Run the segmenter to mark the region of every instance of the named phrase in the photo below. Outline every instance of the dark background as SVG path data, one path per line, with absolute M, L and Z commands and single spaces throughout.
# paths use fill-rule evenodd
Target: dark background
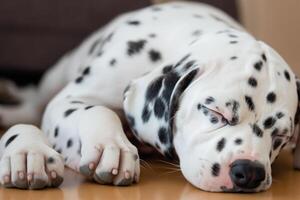
M 20 85 L 39 82 L 38 81 L 45 70 L 50 67 L 66 52 L 77 46 L 80 42 L 92 32 L 111 20 L 112 18 L 121 13 L 143 7 L 151 4 L 151 0 L 0 0 L 0 78 L 5 77 L 15 80 Z M 238 20 L 236 4 L 235 0 L 207 0 L 200 2 L 205 2 L 220 8 Z

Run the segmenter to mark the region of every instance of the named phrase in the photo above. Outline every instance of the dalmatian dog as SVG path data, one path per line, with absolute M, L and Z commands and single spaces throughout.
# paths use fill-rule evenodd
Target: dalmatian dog
M 140 170 L 138 150 L 127 138 L 122 127 L 125 118 L 133 133 L 139 140 L 150 144 L 164 155 L 174 159 L 178 157 L 183 175 L 192 185 L 205 191 L 224 192 L 258 192 L 268 189 L 272 182 L 271 165 L 281 150 L 298 130 L 296 113 L 298 105 L 297 87 L 295 75 L 282 57 L 268 45 L 256 39 L 222 11 L 204 4 L 189 2 L 173 2 L 153 6 L 121 15 L 86 39 L 79 47 L 67 54 L 52 68 L 46 73 L 38 87 L 17 88 L 12 82 L 3 80 L 1 87 L 7 98 L 3 100 L 0 108 L 1 122 L 3 126 L 12 126 L 2 137 L 0 143 L 1 160 L 0 165 L 0 179 L 2 186 L 26 189 L 39 189 L 47 187 L 57 187 L 63 182 L 64 165 L 101 184 L 109 184 L 119 186 L 126 186 L 139 182 Z M 36 127 L 43 112 L 40 129 Z M 8 97 L 14 100 L 11 104 Z

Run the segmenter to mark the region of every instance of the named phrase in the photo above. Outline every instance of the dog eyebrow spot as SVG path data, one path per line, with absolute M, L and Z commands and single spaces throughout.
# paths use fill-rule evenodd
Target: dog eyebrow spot
M 210 104 L 214 102 L 215 100 L 213 97 L 209 96 L 209 97 L 205 99 L 205 104 Z
M 223 138 L 219 141 L 218 141 L 216 149 L 217 149 L 217 151 L 221 152 L 224 148 L 226 143 L 226 139 L 224 138 Z
M 220 168 L 221 168 L 219 163 L 214 163 L 212 166 L 211 171 L 212 175 L 216 177 L 217 176 L 219 176 L 220 172 Z

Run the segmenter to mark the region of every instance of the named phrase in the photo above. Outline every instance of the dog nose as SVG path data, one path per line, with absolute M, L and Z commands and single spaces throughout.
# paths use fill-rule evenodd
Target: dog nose
M 253 189 L 259 186 L 259 185 L 265 178 L 265 170 L 264 166 L 257 161 L 253 161 L 244 159 L 245 160 L 240 159 L 242 160 L 237 160 L 232 163 L 230 167 L 231 167 L 230 172 L 230 177 L 233 183 L 237 186 L 242 189 Z

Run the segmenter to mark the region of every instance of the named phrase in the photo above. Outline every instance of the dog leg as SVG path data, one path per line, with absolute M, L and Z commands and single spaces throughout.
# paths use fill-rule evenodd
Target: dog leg
M 41 189 L 47 187 L 57 187 L 62 183 L 63 179 L 64 164 L 61 156 L 51 148 L 48 142 L 39 129 L 31 125 L 16 125 L 9 129 L 0 140 L 0 151 L 1 155 L 0 160 L 0 182 L 3 187 L 14 187 L 24 189 Z
M 63 154 L 67 166 L 76 170 L 88 177 L 101 184 L 128 185 L 138 181 L 140 172 L 138 154 L 136 147 L 131 144 L 124 133 L 120 119 L 114 112 L 106 107 L 91 102 L 92 95 L 86 95 L 90 98 L 78 97 L 71 97 L 59 95 L 59 98 L 54 99 L 47 107 L 43 121 L 43 131 L 50 133 L 48 137 L 51 143 L 55 145 L 55 149 Z M 80 90 L 77 89 L 72 88 L 72 92 Z M 63 92 L 67 93 L 68 88 Z

